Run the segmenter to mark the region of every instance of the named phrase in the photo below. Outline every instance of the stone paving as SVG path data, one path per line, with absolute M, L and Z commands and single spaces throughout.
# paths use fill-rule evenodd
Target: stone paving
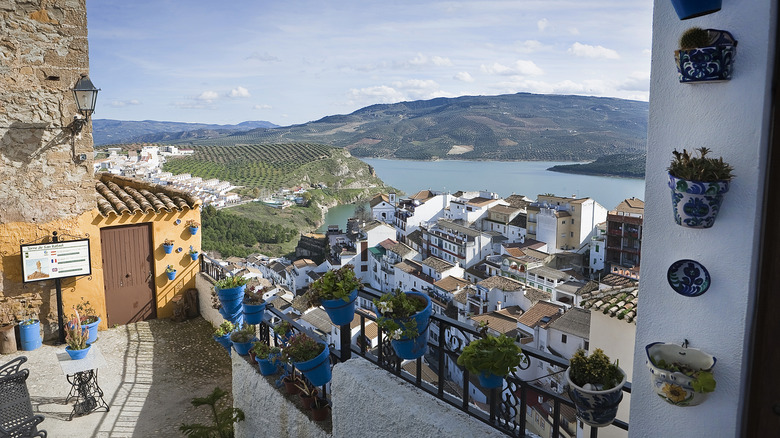
M 34 351 L 22 351 L 12 354 L 0 355 L 0 364 L 19 356 L 25 356 L 29 359 L 23 366 L 31 371 L 27 382 L 34 410 L 46 418 L 40 427 L 48 432 L 48 437 L 179 437 L 184 435 L 177 429 L 182 422 L 212 424 L 211 413 L 206 407 L 194 408 L 190 402 L 193 398 L 207 396 L 217 385 L 230 394 L 232 386 L 231 361 L 226 351 L 213 340 L 211 324 L 200 317 L 177 324 L 169 320 L 152 320 L 100 331 L 96 343 L 108 364 L 98 369 L 98 382 L 110 407 L 110 412 L 95 412 L 68 420 L 74 401 L 66 405 L 64 400 L 71 388 L 57 361 L 57 353 L 64 352 L 64 346 L 55 346 L 49 343 Z

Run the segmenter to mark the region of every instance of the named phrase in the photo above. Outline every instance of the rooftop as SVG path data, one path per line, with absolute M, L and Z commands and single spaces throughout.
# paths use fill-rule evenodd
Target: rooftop
M 572 307 L 550 324 L 549 328 L 554 329 L 585 339 L 589 339 L 591 311 L 575 307 Z
M 517 321 L 530 328 L 536 327 L 537 325 L 543 328 L 547 328 L 550 323 L 561 316 L 565 308 L 549 302 L 543 301 L 539 301 L 526 311 Z
M 456 266 L 452 264 L 437 257 L 431 256 L 422 261 L 422 265 L 428 266 L 437 272 L 440 273 L 455 267 Z
M 121 216 L 125 214 L 146 213 L 154 212 L 159 213 L 194 209 L 201 205 L 202 201 L 198 198 L 185 191 L 147 182 L 133 178 L 125 177 L 106 173 L 102 173 L 95 185 L 97 195 L 97 206 L 101 215 L 107 217 L 112 215 Z
M 609 212 L 610 214 L 614 214 L 617 212 L 637 214 L 642 215 L 644 212 L 644 201 L 634 197 L 626 199 L 616 206 L 614 210 Z
M 505 334 L 517 329 L 517 323 L 524 311 L 518 306 L 511 306 L 501 310 L 473 316 L 471 319 L 476 322 L 485 322 L 488 324 L 488 328 L 501 334 Z
M 638 287 L 633 286 L 623 288 L 619 287 L 615 288 L 595 291 L 594 292 L 582 295 L 583 300 L 580 305 L 585 309 L 589 309 L 593 312 L 600 312 L 611 317 L 630 323 L 636 323 L 637 313 L 637 307 Z
M 434 283 L 434 287 L 435 286 L 447 292 L 452 293 L 456 291 L 469 285 L 469 282 L 461 278 L 451 276 L 447 276 Z
M 491 289 L 499 289 L 503 291 L 518 291 L 523 289 L 524 284 L 516 280 L 512 279 L 508 277 L 500 276 L 493 276 L 486 279 L 482 280 L 477 283 L 480 286 L 485 287 Z

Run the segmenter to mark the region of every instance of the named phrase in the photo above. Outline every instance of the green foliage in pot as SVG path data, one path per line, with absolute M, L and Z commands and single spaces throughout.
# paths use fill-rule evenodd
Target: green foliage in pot
M 304 333 L 299 333 L 292 336 L 289 340 L 287 344 L 282 350 L 283 359 L 286 361 L 301 362 L 307 361 L 313 359 L 323 352 L 325 345 L 317 341 Z
M 673 151 L 674 158 L 667 170 L 671 175 L 675 177 L 692 181 L 708 182 L 723 181 L 730 181 L 733 177 L 733 167 L 724 161 L 722 157 L 715 159 L 706 156 L 711 150 L 705 147 L 702 147 L 694 150 L 698 154 L 690 153 L 685 149 L 681 152 Z
M 76 309 L 79 313 L 82 325 L 93 323 L 98 321 L 97 313 L 89 301 L 84 301 L 84 297 L 81 297 L 82 301 L 76 305 Z
M 466 346 L 457 360 L 458 365 L 466 367 L 470 373 L 477 374 L 483 373 L 492 374 L 499 376 L 506 376 L 516 368 L 522 360 L 522 352 L 520 347 L 516 345 L 513 339 L 502 334 L 497 337 L 490 335 L 473 341 Z
M 679 372 L 693 379 L 690 384 L 696 392 L 703 393 L 713 392 L 716 388 L 716 382 L 712 372 L 703 370 L 694 369 L 682 363 L 668 363 L 662 359 L 656 361 L 651 359 L 654 365 L 659 368 L 672 372 Z
M 686 50 L 709 46 L 711 43 L 711 39 L 708 31 L 698 27 L 692 27 L 684 32 L 680 37 L 679 44 L 680 49 Z
M 400 324 L 395 320 L 404 320 L 425 309 L 427 302 L 417 296 L 409 295 L 397 289 L 384 294 L 378 299 L 373 301 L 378 310 L 382 316 L 377 319 L 377 323 L 380 328 L 386 331 L 391 339 L 413 338 L 419 335 L 416 320 L 410 319 Z
M 168 264 L 165 270 L 166 273 L 171 273 L 176 272 L 176 270 L 173 265 Z
M 597 390 L 607 390 L 616 387 L 623 380 L 623 375 L 619 368 L 617 361 L 615 363 L 611 363 L 609 358 L 601 349 L 597 349 L 587 357 L 583 349 L 578 349 L 570 359 L 569 372 L 569 376 L 572 382 L 581 387 L 590 384 Z
M 283 320 L 275 326 L 274 326 L 273 330 L 275 334 L 282 337 L 293 331 L 293 327 L 292 324 L 287 321 Z
M 256 330 L 255 325 L 250 325 L 244 324 L 241 328 L 231 333 L 230 338 L 232 342 L 239 343 L 244 343 L 252 341 L 256 335 Z
M 327 272 L 321 277 L 313 282 L 310 286 L 306 294 L 306 300 L 310 306 L 316 306 L 320 305 L 322 300 L 327 300 L 342 299 L 346 302 L 349 301 L 349 295 L 352 291 L 361 286 L 361 283 L 355 274 L 353 265 L 347 264 L 336 270 L 331 270 Z
M 215 283 L 215 287 L 219 289 L 229 289 L 246 285 L 248 280 L 241 276 L 230 276 L 219 280 Z
M 214 335 L 220 337 L 228 334 L 234 331 L 235 330 L 235 326 L 232 322 L 228 321 L 223 321 L 220 325 L 220 326 L 215 329 Z
M 254 289 L 246 291 L 243 300 L 244 304 L 256 305 L 264 303 L 263 295 L 266 290 L 264 287 L 259 287 Z
M 263 342 L 259 341 L 254 343 L 251 350 L 255 355 L 257 359 L 272 360 L 279 356 L 281 352 L 281 349 L 277 347 L 271 347 Z

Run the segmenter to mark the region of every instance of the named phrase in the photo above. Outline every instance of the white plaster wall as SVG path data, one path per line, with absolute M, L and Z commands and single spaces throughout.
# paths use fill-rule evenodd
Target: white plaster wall
M 303 412 L 294 404 L 286 398 L 284 392 L 274 388 L 274 379 L 279 379 L 278 375 L 268 379 L 260 374 L 256 366 L 252 366 L 241 355 L 232 355 L 233 390 L 234 406 L 242 410 L 245 415 L 245 420 L 234 425 L 235 438 L 276 437 L 293 437 L 322 438 L 331 436 L 309 418 L 309 414 Z
M 210 277 L 200 272 L 195 278 L 198 295 L 199 308 L 201 316 L 206 320 L 210 322 L 215 326 L 219 326 L 224 320 L 222 316 L 218 311 L 212 307 L 212 292 L 214 284 Z
M 361 358 L 353 358 L 346 362 L 338 364 L 333 369 L 332 391 L 333 411 L 333 437 L 371 436 L 373 438 L 422 437 L 505 437 L 506 435 L 454 408 L 442 401 L 418 389 Z
M 651 75 L 642 270 L 636 343 L 634 351 L 634 370 L 630 423 L 630 436 L 739 436 L 742 402 L 747 384 L 746 342 L 748 321 L 746 317 L 755 299 L 761 207 L 768 126 L 771 72 L 778 2 L 767 0 L 725 0 L 721 12 L 680 22 L 668 0 L 655 0 L 653 20 L 652 71 Z M 676 225 L 673 220 L 666 171 L 674 148 L 692 147 L 710 146 L 714 156 L 722 156 L 734 166 L 736 175 L 716 223 L 709 229 L 688 229 Z M 696 407 L 680 408 L 667 404 L 654 394 L 645 372 L 645 344 L 657 341 L 680 343 L 687 338 L 691 346 L 707 351 L 718 359 L 714 372 L 718 387 L 706 402 Z M 680 34 L 692 26 L 729 30 L 739 42 L 733 79 L 726 83 L 692 85 L 678 83 L 673 54 Z M 704 295 L 694 298 L 679 296 L 668 285 L 665 277 L 669 264 L 684 258 L 698 260 L 708 269 L 712 277 L 712 285 Z

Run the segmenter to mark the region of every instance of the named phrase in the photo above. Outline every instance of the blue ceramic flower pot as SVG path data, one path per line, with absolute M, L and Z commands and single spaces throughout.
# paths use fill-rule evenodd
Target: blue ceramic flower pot
M 677 14 L 680 19 L 684 20 L 710 14 L 719 11 L 722 6 L 722 0 L 672 0 L 672 3 Z
M 427 352 L 429 321 L 432 309 L 431 301 L 428 296 L 419 292 L 404 292 L 405 294 L 418 296 L 425 299 L 427 304 L 425 308 L 408 319 L 395 319 L 396 323 L 403 327 L 409 320 L 414 320 L 418 331 L 418 336 L 413 338 L 402 337 L 401 339 L 391 340 L 391 344 L 396 352 L 396 355 L 402 359 L 413 360 L 421 357 Z
M 27 351 L 31 351 L 39 348 L 42 344 L 42 340 L 40 332 L 40 321 L 36 319 L 31 319 L 19 323 L 20 339 L 22 350 Z
M 256 359 L 261 375 L 266 376 L 272 375 L 276 373 L 278 368 L 275 360 L 263 359 Z
M 498 388 L 502 387 L 504 378 L 503 376 L 499 376 L 491 373 L 480 372 L 477 376 L 481 386 L 487 389 Z
M 304 375 L 313 386 L 321 386 L 331 381 L 330 352 L 326 343 L 325 348 L 318 356 L 308 361 L 300 362 L 294 362 L 295 367 L 304 374 Z
M 348 296 L 348 300 L 346 301 L 342 299 L 326 300 L 322 300 L 321 305 L 327 313 L 333 324 L 340 326 L 343 325 L 350 324 L 354 318 L 356 303 L 356 299 L 359 291 L 355 288 Z
M 188 227 L 191 234 L 192 235 L 196 235 L 198 230 L 198 227 L 194 227 L 190 226 L 191 227 Z
M 197 261 L 199 257 L 199 253 L 197 252 L 193 253 L 190 253 L 190 258 L 191 256 L 192 261 Z
M 98 326 L 102 318 L 98 317 L 97 321 L 92 323 L 86 324 L 81 325 L 83 331 L 85 328 L 88 332 L 88 336 L 87 343 L 90 344 L 94 343 L 97 339 L 98 333 Z
M 230 339 L 230 335 L 229 333 L 222 336 L 213 335 L 215 336 L 213 336 L 215 340 L 216 341 L 221 345 L 229 352 L 231 352 L 231 348 L 232 342 Z
M 264 313 L 266 308 L 266 304 L 265 302 L 261 304 L 249 304 L 243 303 L 244 322 L 254 325 L 261 324 L 263 321 Z
M 168 280 L 174 280 L 176 276 L 176 270 L 172 271 L 166 271 L 166 274 L 168 278 Z
M 171 254 L 173 250 L 174 245 L 170 244 L 172 245 L 163 244 L 163 246 L 165 254 Z
M 671 191 L 674 217 L 676 224 L 692 228 L 709 228 L 713 226 L 723 200 L 723 196 L 729 189 L 729 181 L 704 182 L 687 180 L 675 177 L 669 174 L 669 185 Z
M 246 286 L 242 285 L 237 287 L 232 288 L 222 289 L 215 287 L 221 306 L 226 309 L 227 313 L 232 314 L 243 309 L 241 303 L 242 303 Z
M 79 350 L 73 350 L 68 346 L 67 345 L 65 349 L 68 354 L 72 360 L 78 360 L 82 359 L 86 357 L 92 345 L 88 344 L 87 343 L 87 347 L 83 349 Z
M 238 354 L 242 356 L 248 355 L 253 343 L 257 340 L 253 339 L 247 342 L 232 342 L 233 347 Z

